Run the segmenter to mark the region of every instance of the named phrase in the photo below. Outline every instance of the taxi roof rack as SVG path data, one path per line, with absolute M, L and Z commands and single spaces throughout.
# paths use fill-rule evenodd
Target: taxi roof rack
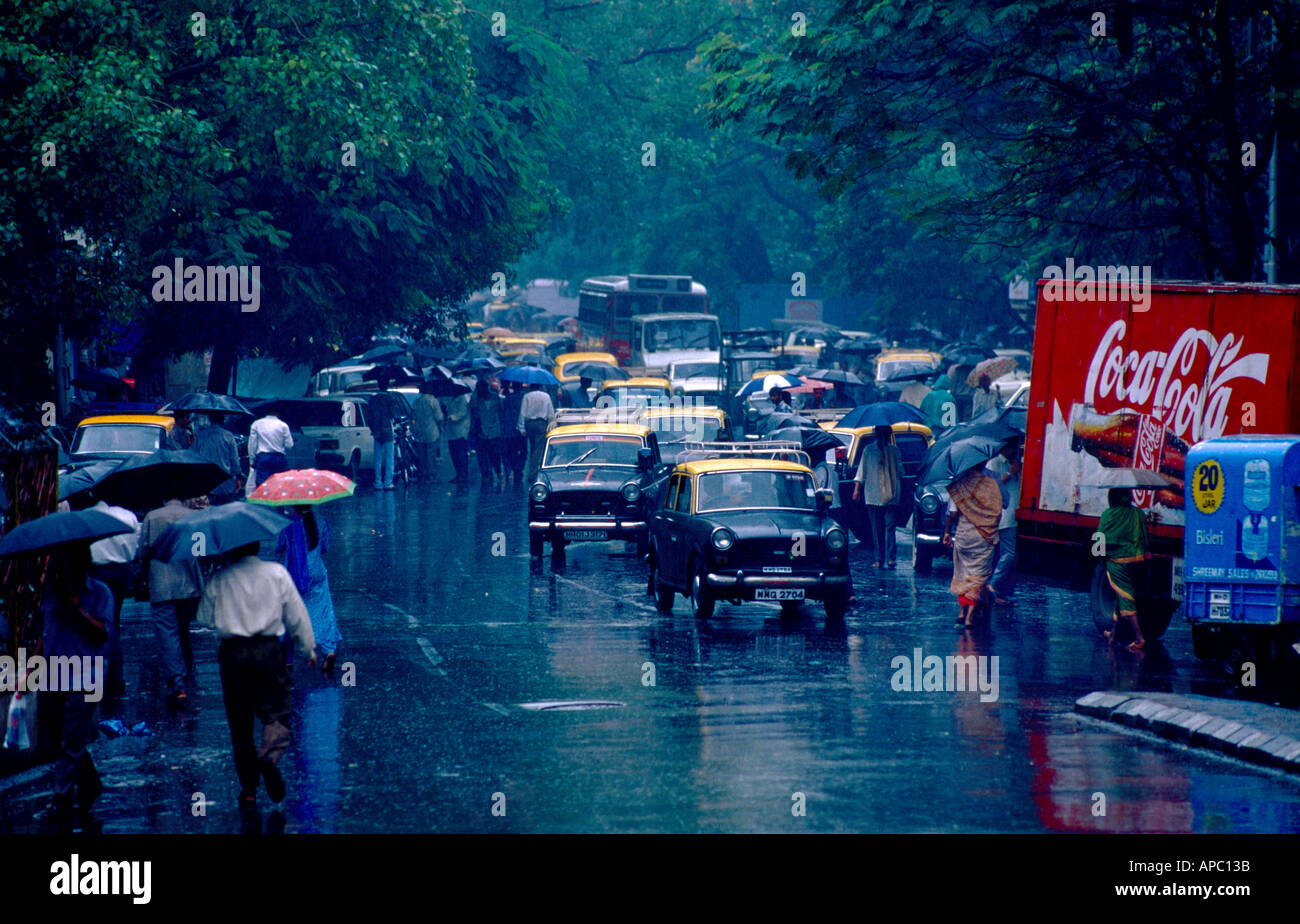
M 584 424 L 641 423 L 643 418 L 643 408 L 633 407 L 628 409 L 610 408 L 572 408 L 558 409 L 551 425 L 551 429 L 558 426 Z
M 683 449 L 678 456 L 678 463 L 714 459 L 737 458 L 757 458 L 793 462 L 812 468 L 811 458 L 798 441 L 767 441 L 748 440 L 735 442 L 684 441 Z

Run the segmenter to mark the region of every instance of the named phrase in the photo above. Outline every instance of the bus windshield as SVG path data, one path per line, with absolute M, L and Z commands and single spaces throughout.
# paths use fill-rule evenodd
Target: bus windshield
M 643 350 L 647 352 L 690 349 L 709 350 L 719 350 L 720 336 L 718 324 L 715 320 L 697 319 L 648 321 L 645 326 Z

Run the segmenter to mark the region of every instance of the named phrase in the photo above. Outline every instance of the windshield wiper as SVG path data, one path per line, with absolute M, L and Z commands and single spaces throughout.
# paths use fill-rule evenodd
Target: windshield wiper
M 600 447 L 593 447 L 593 448 L 570 462 L 563 465 L 566 469 L 573 465 L 583 461 L 593 453 Z

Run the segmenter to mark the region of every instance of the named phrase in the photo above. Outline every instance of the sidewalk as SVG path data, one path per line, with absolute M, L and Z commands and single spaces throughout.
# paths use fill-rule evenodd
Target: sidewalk
M 1193 747 L 1211 749 L 1251 763 L 1300 774 L 1300 712 L 1264 704 L 1196 695 L 1147 692 L 1099 692 L 1090 693 L 1076 701 L 1075 711 L 1083 715 L 1143 730 Z

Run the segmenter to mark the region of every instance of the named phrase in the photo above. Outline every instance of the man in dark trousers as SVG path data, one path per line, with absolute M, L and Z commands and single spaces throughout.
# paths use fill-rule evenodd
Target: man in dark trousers
M 239 459 L 237 442 L 234 434 L 202 414 L 195 414 L 194 419 L 194 438 L 191 450 L 211 462 L 220 466 L 230 477 L 211 491 L 209 497 L 213 505 L 229 503 L 242 497 L 242 472 Z
M 398 416 L 397 399 L 388 391 L 389 379 L 382 377 L 378 381 L 379 391 L 370 397 L 367 407 L 368 424 L 374 441 L 374 481 L 373 486 L 375 490 L 390 490 L 394 489 L 395 441 L 394 425 Z
M 277 803 L 284 799 L 285 785 L 277 765 L 289 743 L 290 681 L 279 635 L 291 634 L 311 667 L 316 663 L 315 640 L 308 613 L 287 569 L 279 563 L 259 559 L 257 543 L 235 549 L 227 557 L 228 563 L 209 582 L 199 606 L 198 620 L 205 625 L 214 626 L 221 640 L 218 651 L 218 663 L 237 773 L 240 781 L 239 805 L 242 812 L 255 809 L 259 778 L 264 779 L 268 796 Z M 262 745 L 257 748 L 253 737 L 254 715 L 263 723 Z

